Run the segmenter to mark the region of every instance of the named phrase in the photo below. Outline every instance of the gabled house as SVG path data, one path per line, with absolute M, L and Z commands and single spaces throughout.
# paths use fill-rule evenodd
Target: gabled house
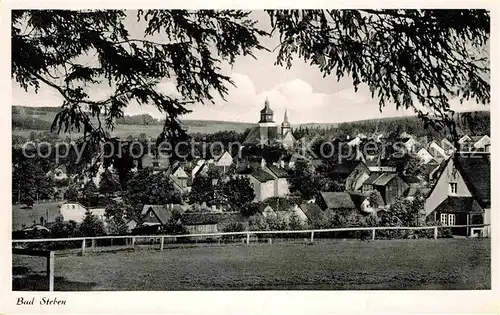
M 476 153 L 467 154 L 462 152 L 456 154 L 443 164 L 444 165 L 435 184 L 426 199 L 425 206 L 425 212 L 427 217 L 441 222 L 442 225 L 455 225 L 474 224 L 491 224 L 491 178 L 490 157 L 489 153 Z M 454 233 L 465 235 L 470 235 L 480 230 L 485 235 L 489 235 L 491 229 L 487 227 L 483 229 L 469 229 L 455 230 Z
M 405 138 L 401 138 L 401 142 L 402 142 L 404 146 L 408 153 L 409 152 L 415 152 L 415 149 L 418 144 L 416 140 L 412 137 L 409 137 Z
M 380 196 L 380 192 L 376 190 L 368 193 L 356 192 L 351 192 L 350 194 L 353 201 L 356 207 L 361 213 L 366 214 L 375 213 L 382 208 L 386 206 L 381 195 Z
M 421 163 L 422 164 L 426 164 L 434 160 L 435 161 L 434 157 L 427 149 L 423 148 L 421 148 L 416 154 L 419 159 L 420 159 Z
M 355 211 L 357 208 L 348 192 L 320 192 L 319 198 L 316 201 L 319 207 L 323 209 L 323 211 L 340 212 L 351 211 Z
M 364 181 L 370 176 L 370 171 L 366 164 L 362 162 L 360 162 L 352 171 L 348 176 L 345 181 L 345 190 L 350 191 L 355 191 L 359 190 L 362 186 Z
M 443 149 L 447 156 L 451 155 L 455 150 L 455 146 L 446 138 L 443 138 L 441 142 L 441 143 L 440 147 Z
M 289 194 L 289 186 L 288 179 L 290 176 L 289 174 L 286 170 L 282 168 L 278 168 L 277 166 L 272 165 L 270 166 L 264 166 L 264 171 L 265 171 L 273 177 L 275 181 L 274 186 L 274 196 L 281 197 L 283 197 Z
M 221 168 L 223 169 L 223 173 L 227 173 L 226 172 L 231 165 L 233 165 L 233 158 L 229 152 L 228 151 L 224 151 L 224 152 L 221 156 L 216 159 L 215 164 L 216 166 Z
M 296 216 L 302 224 L 307 224 L 308 220 L 307 216 L 299 206 L 302 200 L 295 198 L 281 198 L 270 198 L 261 203 L 261 207 L 263 208 L 262 213 L 264 217 L 274 216 L 279 218 L 288 223 L 292 215 Z
M 472 138 L 471 137 L 467 135 L 463 135 L 458 141 L 459 144 L 462 145 L 463 145 L 467 143 L 472 141 Z
M 305 215 L 307 218 L 308 223 L 314 227 L 315 228 L 322 228 L 323 223 L 326 218 L 325 213 L 324 215 L 323 211 L 316 203 L 312 202 L 304 202 L 299 205 L 299 207 Z
M 165 226 L 168 222 L 172 215 L 174 211 L 176 211 L 181 214 L 186 211 L 185 207 L 179 204 L 169 204 L 167 205 L 144 205 L 141 214 L 144 218 L 143 225 L 150 226 L 154 225 L 155 226 Z
M 185 171 L 183 166 L 182 165 L 178 165 L 172 169 L 170 174 L 169 177 L 172 182 L 172 183 L 177 190 L 181 193 L 187 193 L 189 190 L 188 183 L 189 177 L 187 173 Z
M 491 144 L 491 140 L 489 136 L 487 135 L 483 135 L 485 136 L 473 137 L 474 144 L 473 145 L 473 146 L 475 150 L 482 152 L 489 152 L 489 149 Z
M 394 173 L 374 173 L 364 182 L 362 192 L 367 193 L 376 190 L 380 192 L 385 204 L 388 205 L 392 204 L 398 197 L 403 196 L 404 192 L 408 189 L 408 185 L 401 177 Z
M 448 158 L 449 156 L 446 152 L 446 150 L 441 147 L 436 141 L 432 141 L 429 145 L 428 147 L 428 151 L 434 158 L 439 163 Z
M 254 191 L 255 195 L 255 201 L 262 201 L 268 198 L 275 196 L 275 178 L 270 174 L 260 169 L 254 169 L 248 174 L 242 175 L 249 178 L 250 184 Z

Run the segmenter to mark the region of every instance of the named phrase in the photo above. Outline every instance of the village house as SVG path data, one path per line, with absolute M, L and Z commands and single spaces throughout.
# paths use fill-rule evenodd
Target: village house
M 315 228 L 322 228 L 324 223 L 326 219 L 326 217 L 322 209 L 314 202 L 304 202 L 299 205 L 299 207 L 306 216 L 308 220 L 308 224 L 309 224 Z
M 399 197 L 404 195 L 404 192 L 409 188 L 408 184 L 395 173 L 387 173 L 374 173 L 364 182 L 362 190 L 365 194 L 375 190 L 379 191 L 386 205 L 390 205 Z
M 250 186 L 253 188 L 255 195 L 255 201 L 259 202 L 271 197 L 275 197 L 275 178 L 270 174 L 262 170 L 258 169 L 254 169 L 248 174 L 243 175 L 248 178 L 250 182 Z
M 224 174 L 226 173 L 230 166 L 231 167 L 233 164 L 233 158 L 229 152 L 228 151 L 224 151 L 224 152 L 221 156 L 216 159 L 215 164 L 218 167 L 222 168 Z
M 329 211 L 335 213 L 339 212 L 354 211 L 357 209 L 355 204 L 352 199 L 350 194 L 347 192 L 320 192 L 319 198 L 315 201 L 323 211 Z
M 443 138 L 441 141 L 441 145 L 440 146 L 444 151 L 447 156 L 449 156 L 455 151 L 455 147 L 447 138 Z
M 232 222 L 243 222 L 244 220 L 239 212 L 223 212 L 219 213 L 207 212 L 184 212 L 181 217 L 180 222 L 187 230 L 189 234 L 206 234 L 217 233 L 221 232 L 225 224 Z M 199 236 L 195 237 L 190 238 L 192 239 L 198 240 L 209 239 L 214 239 L 219 237 L 213 236 Z
M 189 188 L 188 183 L 189 177 L 188 175 L 185 171 L 183 166 L 179 164 L 177 165 L 171 169 L 171 174 L 169 174 L 169 177 L 174 187 L 178 191 L 182 194 L 188 193 L 190 189 Z
M 179 204 L 170 204 L 166 205 L 144 205 L 141 214 L 144 218 L 143 226 L 158 226 L 159 228 L 166 225 L 172 216 L 173 212 L 176 211 L 180 214 L 184 213 L 186 210 L 186 208 Z
M 489 149 L 491 144 L 491 140 L 489 136 L 488 135 L 484 135 L 484 136 L 471 137 L 474 142 L 473 146 L 475 150 L 482 152 L 489 152 Z
M 298 205 L 302 200 L 295 198 L 286 198 L 274 197 L 266 200 L 261 203 L 260 208 L 264 217 L 275 217 L 279 218 L 288 224 L 291 217 L 295 215 L 298 219 L 301 224 L 305 224 L 309 221 L 306 215 L 303 211 Z
M 273 165 L 269 166 L 264 166 L 263 170 L 267 172 L 269 174 L 274 178 L 274 196 L 277 197 L 283 197 L 289 194 L 289 187 L 288 178 L 290 177 L 289 173 L 285 170 L 281 168 L 277 168 L 279 167 Z
M 359 162 L 358 164 L 349 175 L 346 179 L 345 182 L 345 190 L 350 191 L 355 191 L 360 190 L 362 186 L 364 181 L 370 176 L 370 171 L 366 164 L 362 162 Z
M 380 209 L 385 207 L 384 201 L 379 191 L 376 190 L 368 193 L 358 192 L 350 192 L 350 196 L 354 204 L 359 211 L 363 214 L 369 214 L 376 213 Z
M 420 159 L 421 163 L 422 164 L 426 164 L 432 161 L 435 161 L 434 157 L 427 149 L 423 148 L 421 148 L 416 154 L 416 156 Z
M 429 145 L 428 147 L 428 151 L 434 158 L 439 163 L 448 158 L 449 156 L 446 152 L 436 141 L 432 141 Z
M 490 157 L 489 153 L 480 153 L 476 152 L 468 155 L 462 152 L 456 154 L 443 164 L 437 180 L 431 191 L 426 198 L 425 207 L 425 212 L 427 217 L 440 222 L 443 225 L 491 224 L 491 178 Z M 456 228 L 452 230 L 456 234 L 469 236 L 475 233 L 481 233 L 487 236 L 490 234 L 490 227 L 475 229 L 464 229 Z

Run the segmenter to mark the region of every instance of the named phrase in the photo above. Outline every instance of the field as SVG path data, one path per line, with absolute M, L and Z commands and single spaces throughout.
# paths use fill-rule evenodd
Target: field
M 163 252 L 152 250 L 119 251 L 112 253 L 90 253 L 84 256 L 69 255 L 56 257 L 55 268 L 55 290 L 107 290 L 112 291 L 137 290 L 359 290 L 478 289 L 491 289 L 490 241 L 486 239 L 444 239 L 434 240 L 415 240 L 371 241 L 321 241 L 312 245 L 302 244 L 279 244 L 197 245 L 189 246 L 168 245 Z M 33 272 L 45 270 L 44 261 L 38 258 L 13 256 L 13 266 L 21 265 L 31 268 Z M 13 290 L 35 290 L 34 280 L 21 283 L 14 282 Z

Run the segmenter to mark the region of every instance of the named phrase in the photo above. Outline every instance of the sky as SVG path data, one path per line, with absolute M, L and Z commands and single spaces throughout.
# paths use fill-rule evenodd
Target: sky
M 380 112 L 377 99 L 372 99 L 367 87 L 362 85 L 356 93 L 348 76 L 338 81 L 334 76 L 325 78 L 315 66 L 310 66 L 301 60 L 295 60 L 291 69 L 274 65 L 277 52 L 256 51 L 256 59 L 249 56 L 237 58 L 233 68 L 221 64 L 224 74 L 230 75 L 236 87 L 229 86 L 229 91 L 225 101 L 219 97 L 215 96 L 215 103 L 195 104 L 189 108 L 193 111 L 180 119 L 218 120 L 242 122 L 258 122 L 265 100 L 268 99 L 275 115 L 274 120 L 281 123 L 285 110 L 288 111 L 289 120 L 292 124 L 309 123 L 330 123 L 410 115 L 414 113 L 409 110 L 396 110 L 395 105 L 389 104 Z M 37 95 L 32 91 L 26 92 L 14 81 L 12 81 L 12 99 L 14 105 L 37 106 L 61 106 L 62 98 L 54 89 L 42 85 Z M 157 118 L 163 118 L 162 114 L 151 105 L 141 106 L 131 103 L 124 113 L 130 115 L 147 113 Z M 458 100 L 452 100 L 451 107 L 456 110 L 489 110 L 489 107 L 471 102 L 459 104 Z M 126 23 L 133 37 L 143 37 L 142 31 L 143 25 L 137 24 L 134 17 L 135 13 L 131 11 Z M 264 11 L 254 11 L 251 16 L 259 21 L 259 26 L 265 29 L 270 29 L 269 19 Z M 173 95 L 177 94 L 174 82 L 164 81 L 158 86 L 161 91 Z M 263 38 L 262 44 L 272 51 L 278 44 L 278 38 Z M 108 92 L 98 87 L 90 93 L 94 97 L 103 98 Z

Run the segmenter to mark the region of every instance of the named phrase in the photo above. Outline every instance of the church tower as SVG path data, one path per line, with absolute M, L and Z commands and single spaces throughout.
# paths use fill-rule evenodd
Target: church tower
M 266 99 L 264 108 L 260 111 L 261 119 L 260 117 L 259 125 L 264 126 L 275 125 L 275 123 L 273 120 L 273 114 L 274 114 L 269 105 L 269 102 L 267 98 Z
M 287 111 L 288 110 L 285 110 L 284 119 L 281 125 L 281 133 L 283 136 L 287 134 L 287 133 L 291 131 L 291 125 L 288 120 Z

